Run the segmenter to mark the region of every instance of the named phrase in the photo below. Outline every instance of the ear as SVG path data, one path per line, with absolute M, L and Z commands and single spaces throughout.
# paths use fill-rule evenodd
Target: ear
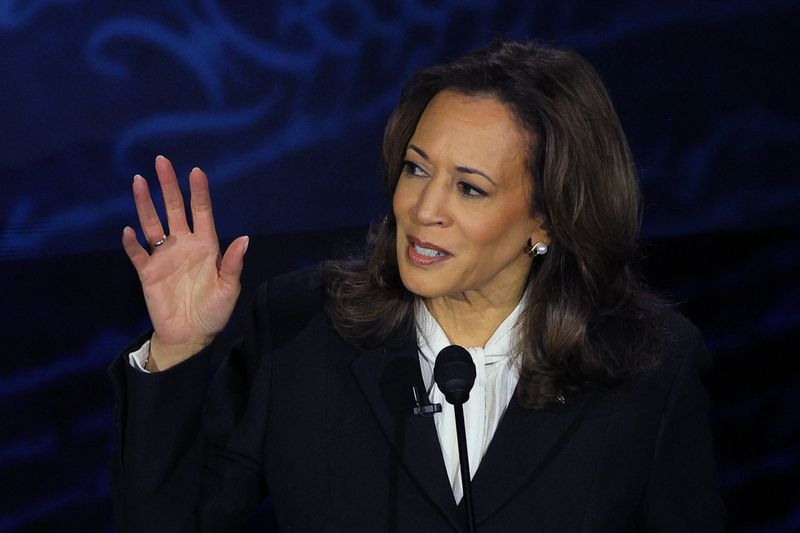
M 547 226 L 548 226 L 542 215 L 538 215 L 533 218 L 534 226 L 529 236 L 532 244 L 543 243 L 549 246 L 550 242 L 550 235 Z

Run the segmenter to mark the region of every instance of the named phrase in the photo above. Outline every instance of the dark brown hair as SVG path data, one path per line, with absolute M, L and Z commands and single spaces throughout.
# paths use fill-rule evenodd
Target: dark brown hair
M 386 127 L 383 146 L 383 173 L 390 202 L 400 175 L 408 143 L 429 100 L 446 88 L 470 96 L 495 98 L 510 109 L 529 140 L 526 161 L 532 180 L 531 214 L 541 217 L 550 237 L 548 254 L 535 259 L 529 276 L 523 338 L 519 340 L 523 358 L 517 394 L 523 405 L 532 408 L 542 407 L 561 397 L 567 397 L 595 385 L 613 385 L 653 362 L 646 344 L 655 337 L 647 317 L 656 299 L 649 294 L 634 272 L 640 216 L 638 181 L 627 141 L 604 85 L 588 62 L 575 52 L 536 42 L 525 43 L 498 41 L 453 62 L 420 70 L 408 81 Z M 387 341 L 401 328 L 413 328 L 414 295 L 405 289 L 399 276 L 395 249 L 396 225 L 391 209 L 384 221 L 372 228 L 365 257 L 327 263 L 324 268 L 329 294 L 327 309 L 339 334 L 358 345 L 376 345 Z

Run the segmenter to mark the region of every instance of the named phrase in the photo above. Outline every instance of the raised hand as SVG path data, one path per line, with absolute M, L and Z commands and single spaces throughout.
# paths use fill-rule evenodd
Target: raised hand
M 124 227 L 122 239 L 124 248 L 138 274 L 154 331 L 151 341 L 148 369 L 152 371 L 164 370 L 186 359 L 210 343 L 228 322 L 240 291 L 240 276 L 249 239 L 245 236 L 235 239 L 221 256 L 213 218 L 207 176 L 198 168 L 194 168 L 189 175 L 191 199 L 192 229 L 188 224 L 182 195 L 171 163 L 162 156 L 157 156 L 155 165 L 164 201 L 169 230 L 165 231 L 155 209 L 147 183 L 140 175 L 135 176 L 132 186 L 135 204 L 143 233 L 151 248 L 150 254 L 140 245 L 132 228 Z

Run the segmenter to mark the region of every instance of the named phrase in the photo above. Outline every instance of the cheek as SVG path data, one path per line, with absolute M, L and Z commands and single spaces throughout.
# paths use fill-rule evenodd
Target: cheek
M 483 217 L 470 217 L 464 226 L 464 233 L 471 245 L 472 251 L 485 259 L 505 261 L 515 256 L 524 246 L 529 236 L 529 230 L 530 224 L 525 212 L 514 212 L 499 216 Z
M 399 221 L 401 212 L 398 196 L 397 192 L 394 193 L 392 200 L 392 208 L 395 219 L 395 220 Z
M 409 212 L 413 206 L 416 198 L 416 195 L 414 190 L 407 181 L 401 178 L 398 182 L 392 200 L 392 207 L 395 218 L 398 222 L 407 218 Z
M 403 206 L 404 195 L 402 186 L 400 182 L 398 182 L 393 195 L 392 200 L 392 207 L 395 219 L 400 219 L 400 217 L 404 211 Z
M 465 237 L 473 244 L 476 249 L 489 249 L 501 246 L 504 241 L 509 238 L 509 234 L 513 232 L 506 222 L 496 217 L 465 217 L 465 222 L 462 227 Z
M 395 231 L 396 235 L 395 240 L 396 253 L 398 262 L 400 262 L 401 256 L 404 251 L 406 231 L 403 229 L 406 224 L 408 209 L 404 204 L 404 196 L 399 182 L 392 197 L 392 209 L 395 221 Z

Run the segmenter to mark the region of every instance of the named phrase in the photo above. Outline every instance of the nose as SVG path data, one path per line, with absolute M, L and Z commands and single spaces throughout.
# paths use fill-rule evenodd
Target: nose
M 412 214 L 420 224 L 429 226 L 434 225 L 445 227 L 449 226 L 452 222 L 449 212 L 448 206 L 449 192 L 446 185 L 442 179 L 438 180 L 434 177 L 426 183 L 421 190 L 416 202 L 412 208 Z

